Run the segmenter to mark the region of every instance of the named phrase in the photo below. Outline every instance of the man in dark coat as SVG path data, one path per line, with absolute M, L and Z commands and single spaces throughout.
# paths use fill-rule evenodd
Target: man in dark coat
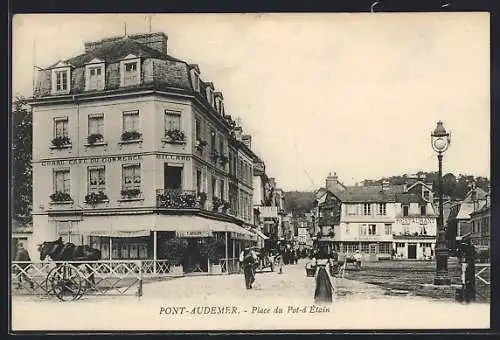
M 21 288 L 23 281 L 23 280 L 29 283 L 31 288 L 33 289 L 34 285 L 30 278 L 28 276 L 25 271 L 26 271 L 29 265 L 29 263 L 20 263 L 18 265 L 20 269 L 18 273 L 18 281 L 17 288 Z M 14 261 L 31 261 L 28 251 L 24 248 L 23 243 L 19 243 L 17 246 L 18 250 L 17 251 L 16 256 Z
M 245 247 L 243 251 L 240 254 L 239 260 L 243 268 L 245 280 L 245 284 L 247 289 L 252 289 L 252 285 L 255 280 L 254 275 L 254 268 L 258 260 L 256 255 L 254 251 L 249 248 L 251 247 Z

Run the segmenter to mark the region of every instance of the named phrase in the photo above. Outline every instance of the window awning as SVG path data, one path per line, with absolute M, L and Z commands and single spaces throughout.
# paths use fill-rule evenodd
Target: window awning
M 144 215 L 116 215 L 112 216 L 85 216 L 83 220 L 79 222 L 67 223 L 60 223 L 58 230 L 59 233 L 67 233 L 69 232 L 89 236 L 112 237 L 128 238 L 129 237 L 142 237 L 149 236 L 152 229 L 153 223 L 152 216 Z
M 231 238 L 235 239 L 246 240 L 251 240 L 256 241 L 257 239 L 255 234 L 244 228 L 240 226 L 233 223 L 226 222 L 214 220 L 209 220 L 208 223 L 212 231 L 217 232 L 231 232 Z
M 259 230 L 257 229 L 253 229 L 253 232 L 257 234 L 260 237 L 265 240 L 269 239 L 269 237 L 264 234 Z

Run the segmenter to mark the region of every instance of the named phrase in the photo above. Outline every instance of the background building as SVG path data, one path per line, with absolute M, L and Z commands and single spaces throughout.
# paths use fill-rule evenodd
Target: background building
M 431 257 L 435 244 L 437 215 L 432 204 L 432 198 L 428 192 L 428 185 L 418 181 L 400 185 L 390 185 L 385 181 L 381 185 L 359 186 L 345 186 L 338 181 L 338 176 L 330 174 L 327 178 L 325 188 L 318 190 L 316 203 L 317 207 L 319 232 L 316 236 L 316 241 L 340 252 L 352 253 L 359 249 L 366 260 L 373 260 L 389 258 L 394 249 L 401 259 L 422 259 Z

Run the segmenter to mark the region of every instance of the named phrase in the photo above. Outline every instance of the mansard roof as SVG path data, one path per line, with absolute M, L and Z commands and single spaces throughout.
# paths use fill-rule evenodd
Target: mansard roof
M 90 61 L 96 58 L 103 60 L 107 63 L 112 63 L 117 62 L 131 54 L 141 58 L 152 58 L 180 62 L 185 62 L 181 60 L 170 56 L 152 48 L 126 37 L 121 39 L 102 43 L 102 45 L 93 50 L 87 52 L 64 61 L 76 67 L 82 67 Z

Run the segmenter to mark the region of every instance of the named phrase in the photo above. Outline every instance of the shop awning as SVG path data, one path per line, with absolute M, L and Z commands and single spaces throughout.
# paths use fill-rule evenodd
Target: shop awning
M 259 230 L 257 229 L 253 229 L 253 232 L 257 234 L 260 237 L 265 240 L 269 239 L 269 237 L 264 234 Z
M 166 215 L 160 217 L 156 219 L 156 231 L 172 231 L 176 232 L 176 237 L 187 238 L 208 237 L 212 237 L 212 231 L 207 220 L 197 216 L 182 216 Z
M 256 235 L 242 227 L 233 223 L 214 220 L 207 220 L 208 223 L 212 231 L 217 232 L 231 232 L 231 238 L 235 239 L 246 240 L 251 240 L 256 241 Z
M 152 216 L 144 215 L 117 215 L 113 216 L 85 216 L 81 222 L 65 223 L 59 224 L 59 233 L 71 231 L 72 233 L 76 233 L 88 236 L 113 237 L 121 238 L 136 237 L 142 237 L 149 236 L 152 229 L 153 221 Z

